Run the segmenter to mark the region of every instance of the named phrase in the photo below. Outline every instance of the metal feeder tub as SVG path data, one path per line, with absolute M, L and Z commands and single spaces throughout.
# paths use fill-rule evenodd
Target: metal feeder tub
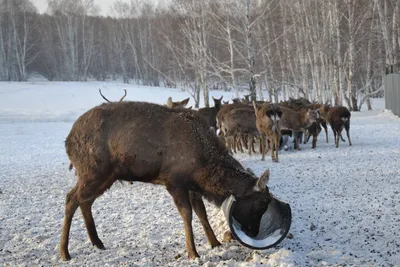
M 249 248 L 259 250 L 264 250 L 275 246 L 281 242 L 285 238 L 289 231 L 291 224 L 291 210 L 290 205 L 275 198 L 269 203 L 267 211 L 264 214 L 261 219 L 260 227 L 258 235 L 255 237 L 251 237 L 245 234 L 241 229 L 240 223 L 233 217 L 233 213 L 235 206 L 236 198 L 232 195 L 224 201 L 221 207 L 223 211 L 230 228 L 230 230 L 235 239 L 239 241 L 243 245 Z

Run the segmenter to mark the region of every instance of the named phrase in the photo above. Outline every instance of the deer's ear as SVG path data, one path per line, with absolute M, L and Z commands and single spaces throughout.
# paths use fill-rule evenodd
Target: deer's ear
M 167 107 L 172 108 L 173 106 L 173 104 L 172 97 L 169 97 L 167 101 L 167 105 L 166 103 Z
M 188 99 L 185 99 L 182 101 L 181 102 L 182 105 L 185 106 L 187 105 L 190 99 L 191 98 L 186 98 Z
M 217 100 L 222 101 L 223 97 L 222 95 L 221 97 Z
M 268 168 L 260 177 L 257 182 L 257 187 L 261 190 L 265 190 L 265 189 L 267 186 L 267 184 L 269 180 L 270 175 L 270 171 Z

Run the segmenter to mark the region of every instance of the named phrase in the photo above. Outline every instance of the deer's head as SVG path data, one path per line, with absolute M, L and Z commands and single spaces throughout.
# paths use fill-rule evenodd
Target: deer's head
M 267 185 L 269 178 L 270 173 L 269 169 L 262 174 L 258 180 L 256 185 L 253 190 L 253 192 L 242 197 L 237 198 L 235 208 L 233 212 L 234 218 L 241 224 L 241 228 L 248 236 L 253 237 L 258 235 L 260 226 L 261 218 L 268 208 L 268 204 L 272 201 L 273 197 L 269 192 Z

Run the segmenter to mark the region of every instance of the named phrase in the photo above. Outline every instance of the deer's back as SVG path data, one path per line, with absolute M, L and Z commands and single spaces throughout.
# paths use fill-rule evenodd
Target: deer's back
M 175 110 L 155 104 L 140 102 L 116 102 L 98 106 L 86 112 L 76 121 L 66 141 L 66 149 L 71 161 L 78 171 L 89 168 L 96 168 L 100 171 L 110 169 L 118 169 L 121 176 L 128 175 L 133 180 L 143 180 L 150 181 L 163 173 L 189 173 L 205 164 L 208 159 L 216 155 L 225 153 L 225 149 L 214 134 L 208 130 L 206 123 L 194 111 L 186 110 Z
M 297 130 L 300 126 L 301 115 L 300 112 L 297 112 L 289 108 L 283 107 L 281 106 L 280 108 L 283 114 L 281 119 L 280 122 L 280 127 L 281 125 L 282 129 L 286 129 Z

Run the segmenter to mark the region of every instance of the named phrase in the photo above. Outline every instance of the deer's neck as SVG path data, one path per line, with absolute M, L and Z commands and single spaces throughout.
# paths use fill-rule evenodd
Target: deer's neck
M 197 177 L 197 182 L 201 189 L 202 193 L 205 198 L 219 207 L 225 199 L 232 195 L 238 198 L 248 194 L 253 191 L 257 181 L 257 179 L 250 174 L 246 172 L 240 164 L 230 165 L 220 164 L 214 163 L 202 171 L 201 176 L 203 177 Z

